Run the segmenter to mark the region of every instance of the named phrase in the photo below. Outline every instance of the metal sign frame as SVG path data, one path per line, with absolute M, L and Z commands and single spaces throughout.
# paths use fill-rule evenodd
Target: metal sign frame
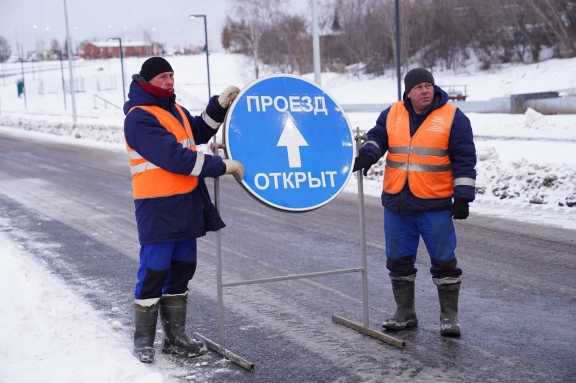
M 203 340 L 209 349 L 221 355 L 246 370 L 251 372 L 255 371 L 255 364 L 242 356 L 227 349 L 225 343 L 225 333 L 224 322 L 225 318 L 224 301 L 224 288 L 273 282 L 310 278 L 331 275 L 360 272 L 362 280 L 362 323 L 358 323 L 340 316 L 333 314 L 331 319 L 335 324 L 339 324 L 352 329 L 362 334 L 399 348 L 403 348 L 406 344 L 404 340 L 392 336 L 375 330 L 370 329 L 368 297 L 368 267 L 366 245 L 366 232 L 363 181 L 362 171 L 357 171 L 358 183 L 359 209 L 361 253 L 360 258 L 360 267 L 330 270 L 299 274 L 293 274 L 264 278 L 227 282 L 223 282 L 222 235 L 220 230 L 216 232 L 216 247 L 217 269 L 216 275 L 218 308 L 217 329 L 217 342 L 198 333 L 194 334 Z M 214 183 L 215 205 L 218 210 L 220 209 L 220 185 L 217 178 Z M 357 128 L 355 137 L 356 149 L 362 139 L 359 128 Z M 219 148 L 215 135 L 214 148 Z M 349 181 L 350 173 L 348 178 L 345 184 Z M 331 200 L 340 193 L 337 193 Z

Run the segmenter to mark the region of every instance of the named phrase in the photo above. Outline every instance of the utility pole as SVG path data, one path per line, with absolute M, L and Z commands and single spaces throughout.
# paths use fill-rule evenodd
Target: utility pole
M 207 73 L 208 95 L 209 99 L 211 98 L 211 82 L 210 75 L 209 52 L 208 45 L 207 22 L 207 15 L 203 14 L 192 14 L 194 15 L 189 15 L 189 19 L 200 18 L 202 18 L 204 23 L 204 30 L 205 44 L 204 48 L 205 48 L 206 63 Z
M 319 34 L 317 8 L 317 0 L 312 0 L 312 13 L 313 47 L 313 58 L 314 76 L 314 80 L 317 85 L 321 87 L 321 64 L 320 47 Z
M 399 102 L 402 98 L 401 89 L 401 57 L 400 59 L 401 51 L 400 46 L 401 42 L 400 35 L 400 9 L 399 0 L 395 0 L 395 13 L 396 35 L 396 63 L 398 98 Z
M 65 21 L 66 37 L 66 42 L 67 52 L 69 67 L 69 87 L 71 95 L 72 117 L 73 121 L 74 131 L 76 131 L 77 116 L 75 95 L 74 80 L 73 68 L 72 53 L 72 40 L 70 35 L 68 13 L 66 0 L 63 0 L 64 8 Z

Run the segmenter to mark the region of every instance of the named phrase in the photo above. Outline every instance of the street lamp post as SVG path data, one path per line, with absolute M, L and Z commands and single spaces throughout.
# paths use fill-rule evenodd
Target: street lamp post
M 191 14 L 193 15 L 189 15 L 189 19 L 200 18 L 202 18 L 204 23 L 205 48 L 206 62 L 207 72 L 208 94 L 209 98 L 211 98 L 211 87 L 209 57 L 208 41 L 207 26 L 207 15 L 203 14 Z
M 398 100 L 402 100 L 401 85 L 401 50 L 400 27 L 400 7 L 399 0 L 395 0 L 395 19 L 396 31 L 395 35 L 396 39 L 396 68 L 397 82 Z
M 62 52 L 60 49 L 58 52 L 59 63 L 60 61 L 61 79 L 63 95 L 64 108 L 65 112 L 67 110 L 66 91 L 64 73 L 64 68 L 63 63 Z
M 320 43 L 318 23 L 317 4 L 316 0 L 312 0 L 312 7 L 313 39 L 313 58 L 314 76 L 315 82 L 319 87 L 321 84 L 321 66 Z
M 124 103 L 126 103 L 125 82 L 124 59 L 122 42 L 122 38 L 120 37 L 112 37 L 107 40 L 117 40 L 119 44 L 120 57 L 122 82 L 122 89 L 123 99 Z
M 66 37 L 66 41 L 67 55 L 69 67 L 69 88 L 71 96 L 72 116 L 74 128 L 74 135 L 76 135 L 77 112 L 76 108 L 75 91 L 74 76 L 73 71 L 72 48 L 72 40 L 70 34 L 69 25 L 67 4 L 66 0 L 63 0 L 65 21 Z

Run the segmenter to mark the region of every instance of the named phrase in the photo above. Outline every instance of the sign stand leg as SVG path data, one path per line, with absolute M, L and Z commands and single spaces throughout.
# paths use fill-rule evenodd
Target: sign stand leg
M 206 345 L 208 349 L 218 354 L 244 369 L 253 373 L 255 364 L 225 348 L 224 310 L 224 294 L 222 258 L 222 234 L 219 229 L 216 233 L 216 248 L 217 268 L 216 272 L 217 286 L 218 315 L 217 322 L 217 327 L 218 343 L 198 333 L 193 334 L 198 338 L 202 340 Z M 220 211 L 220 182 L 219 178 L 214 178 L 214 203 L 217 210 Z M 216 152 L 218 147 L 216 139 L 214 137 L 214 147 Z
M 363 175 L 361 169 L 357 174 L 359 205 L 360 231 L 361 256 L 362 294 L 363 307 L 362 318 L 362 325 L 336 315 L 332 315 L 333 322 L 353 329 L 363 334 L 380 340 L 384 342 L 400 348 L 405 347 L 405 341 L 377 331 L 369 329 L 368 282 L 368 265 L 367 260 L 366 237 L 365 206 L 363 184 Z M 359 127 L 356 130 L 356 147 L 359 148 L 362 138 Z
M 368 269 L 367 258 L 366 241 L 365 218 L 365 211 L 363 187 L 363 177 L 362 172 L 358 172 L 358 186 L 360 219 L 361 237 L 361 245 L 362 285 L 363 309 L 363 326 L 369 328 L 369 316 L 368 293 L 368 277 L 367 273 Z
M 218 341 L 220 344 L 221 348 L 225 348 L 224 316 L 223 288 L 222 265 L 222 234 L 219 229 L 216 233 L 216 247 L 217 269 L 217 289 L 218 311 Z M 219 210 L 220 198 L 220 182 L 219 178 L 215 178 L 214 183 L 215 205 L 217 210 Z

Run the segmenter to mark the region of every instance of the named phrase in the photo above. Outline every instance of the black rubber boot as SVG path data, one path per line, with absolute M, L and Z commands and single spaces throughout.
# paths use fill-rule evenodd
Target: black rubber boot
M 449 337 L 461 337 L 461 332 L 460 325 L 458 321 L 458 304 L 460 287 L 461 283 L 454 283 L 452 284 L 437 284 L 440 306 L 440 332 L 442 336 Z
M 397 331 L 415 328 L 417 327 L 418 323 L 415 311 L 415 274 L 404 277 L 391 277 L 392 286 L 394 297 L 397 307 L 396 311 L 393 317 L 384 321 L 382 326 L 385 330 L 392 331 Z
M 162 352 L 168 354 L 172 354 L 190 357 L 194 357 L 202 355 L 207 352 L 207 348 L 203 342 L 190 337 L 186 334 L 185 329 L 187 305 L 187 294 L 180 295 L 163 296 L 160 301 L 160 309 L 165 336 L 163 345 Z
M 156 330 L 156 326 L 158 314 L 158 303 L 151 306 L 142 306 L 136 303 L 134 305 L 134 319 L 135 323 L 134 342 L 134 348 L 133 353 L 142 363 L 154 363 L 154 343 Z

